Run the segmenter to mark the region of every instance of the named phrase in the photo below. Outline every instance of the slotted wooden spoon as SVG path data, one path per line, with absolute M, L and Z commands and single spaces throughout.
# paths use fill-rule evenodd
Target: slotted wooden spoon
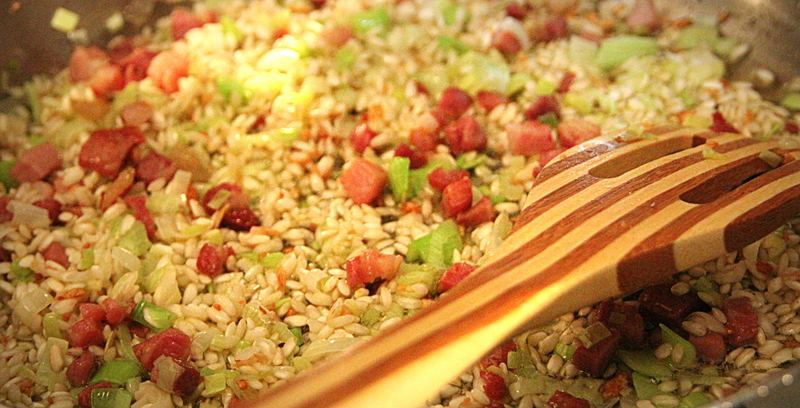
M 483 266 L 432 305 L 373 339 L 290 380 L 251 402 L 252 406 L 276 408 L 365 407 L 416 408 L 499 343 L 521 330 L 546 323 L 562 314 L 660 281 L 679 271 L 739 249 L 767 235 L 800 212 L 800 160 L 795 160 L 797 153 L 782 150 L 776 141 L 762 141 L 735 134 L 723 134 L 700 129 L 664 127 L 652 131 L 655 136 L 629 142 L 608 138 L 589 141 L 566 152 L 542 170 L 512 233 Z

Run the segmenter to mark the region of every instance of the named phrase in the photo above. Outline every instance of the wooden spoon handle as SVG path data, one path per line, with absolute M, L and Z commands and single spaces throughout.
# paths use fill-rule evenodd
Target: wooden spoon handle
M 254 406 L 282 408 L 355 407 L 417 407 L 496 345 L 523 328 L 543 324 L 564 313 L 654 283 L 692 265 L 715 258 L 754 242 L 800 212 L 800 161 L 789 162 L 768 172 L 758 154 L 766 150 L 778 151 L 777 144 L 729 134 L 721 134 L 682 129 L 662 129 L 660 137 L 629 143 L 608 139 L 588 143 L 570 151 L 542 172 L 515 230 L 479 270 L 442 297 L 436 303 L 380 335 L 269 392 Z M 719 196 L 709 203 L 688 203 L 681 198 L 697 196 L 699 190 Z M 713 148 L 725 160 L 706 159 L 703 150 Z M 766 172 L 732 191 L 723 191 L 759 173 Z

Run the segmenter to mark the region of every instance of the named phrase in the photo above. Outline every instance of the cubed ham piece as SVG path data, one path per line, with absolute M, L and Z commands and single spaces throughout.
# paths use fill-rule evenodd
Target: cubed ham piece
M 8 209 L 7 206 L 11 199 L 8 195 L 0 196 L 0 223 L 8 222 L 12 220 L 14 215 L 13 212 Z
M 639 296 L 639 301 L 640 305 L 639 310 L 645 320 L 654 323 L 662 323 L 674 330 L 680 330 L 681 323 L 691 312 L 708 310 L 708 306 L 702 301 L 694 290 L 681 295 L 675 295 L 671 290 L 672 283 L 665 283 L 648 287 L 641 292 Z
M 130 82 L 141 81 L 147 77 L 147 71 L 151 62 L 157 53 L 149 50 L 143 47 L 137 47 L 118 62 L 125 85 Z
M 12 257 L 11 252 L 10 252 L 4 248 L 0 247 L 0 262 L 10 262 L 12 261 Z
M 400 144 L 395 150 L 394 155 L 398 157 L 404 157 L 409 159 L 410 163 L 410 169 L 417 169 L 423 167 L 428 161 L 427 157 L 424 152 L 414 149 L 409 146 L 405 144 Z
M 522 43 L 519 38 L 517 38 L 516 34 L 508 30 L 501 30 L 495 31 L 492 36 L 492 47 L 504 54 L 510 56 L 518 54 L 523 49 Z
M 167 356 L 161 356 L 155 361 L 153 369 L 151 373 L 151 381 L 155 383 L 160 387 L 171 393 L 179 395 L 187 396 L 192 394 L 202 381 L 202 377 L 197 369 L 193 367 L 186 362 Z M 168 367 L 166 375 L 162 371 L 162 367 Z
M 235 184 L 224 182 L 208 190 L 204 196 L 201 203 L 208 214 L 212 214 L 226 205 L 231 209 L 236 209 L 249 208 L 250 198 L 248 194 L 239 186 Z M 218 196 L 219 193 L 223 195 Z
M 560 118 L 560 104 L 554 95 L 544 95 L 537 97 L 526 110 L 524 114 L 525 118 L 529 120 L 536 120 L 541 116 L 548 114 L 553 114 L 556 118 Z
M 451 122 L 462 116 L 469 109 L 473 102 L 473 98 L 465 91 L 459 88 L 453 87 L 448 87 L 443 91 L 435 111 L 441 114 L 446 124 L 447 123 Z
M 251 208 L 232 208 L 225 212 L 221 222 L 221 227 L 231 229 L 237 231 L 249 231 L 251 228 L 260 224 L 260 220 L 257 214 Z
M 165 50 L 154 56 L 147 69 L 147 75 L 153 82 L 158 87 L 168 93 L 175 93 L 179 88 L 179 80 L 188 75 L 189 67 L 189 61 L 188 57 L 179 51 L 171 50 Z
M 216 14 L 210 11 L 196 14 L 187 9 L 182 7 L 174 8 L 170 15 L 170 19 L 172 31 L 173 40 L 177 40 L 182 39 L 189 30 L 200 27 L 208 23 L 212 23 L 217 21 Z
M 383 254 L 374 249 L 369 249 L 363 253 L 354 257 L 347 259 L 345 268 L 347 276 L 346 280 L 349 286 L 353 287 L 362 284 L 367 284 L 373 282 L 378 279 L 390 280 L 396 275 L 403 261 L 403 256 Z
M 483 90 L 477 92 L 476 97 L 477 102 L 482 108 L 488 112 L 490 112 L 498 106 L 503 105 L 509 103 L 509 99 L 502 93 L 498 91 L 490 90 Z
M 59 243 L 54 241 L 44 249 L 42 253 L 43 258 L 47 261 L 52 261 L 66 268 L 69 266 L 69 260 L 65 248 Z
M 549 162 L 555 158 L 560 154 L 566 151 L 566 148 L 557 148 L 559 149 L 548 150 L 540 153 L 538 159 L 538 163 L 542 166 L 546 165 Z
M 576 397 L 566 392 L 560 390 L 556 390 L 554 394 L 547 400 L 547 406 L 551 408 L 590 408 L 591 406 L 588 400 L 582 398 Z
M 126 126 L 139 126 L 149 121 L 152 117 L 154 113 L 152 105 L 145 101 L 137 101 L 125 106 L 120 109 L 120 117 Z
M 34 205 L 38 207 L 43 208 L 48 211 L 48 216 L 53 223 L 57 222 L 63 206 L 60 202 L 52 198 L 44 198 L 33 202 L 33 206 Z
M 740 133 L 740 131 L 728 122 L 726 118 L 719 111 L 715 111 L 712 115 L 712 120 L 713 122 L 709 129 L 716 132 L 736 133 Z
M 79 392 L 78 391 L 77 397 L 78 403 L 81 408 L 92 408 L 92 400 L 91 396 L 94 389 L 110 388 L 117 388 L 115 385 L 107 381 L 103 381 L 96 384 L 86 387 Z
M 99 323 L 103 323 L 106 317 L 105 312 L 102 306 L 96 303 L 84 303 L 79 306 L 80 319 L 85 319 L 92 320 Z
M 96 367 L 95 364 L 95 356 L 88 350 L 84 350 L 81 355 L 72 361 L 67 367 L 66 374 L 68 381 L 75 387 L 79 387 L 87 385 Z
M 446 186 L 442 192 L 442 198 L 441 205 L 444 218 L 453 218 L 470 208 L 472 204 L 472 182 L 467 178 L 450 183 Z
M 51 142 L 43 142 L 30 149 L 23 153 L 13 166 L 9 170 L 10 175 L 20 183 L 37 181 L 45 178 L 61 166 L 61 161 L 58 150 Z
M 101 302 L 101 306 L 105 313 L 105 319 L 107 323 L 115 326 L 123 322 L 127 318 L 129 317 L 132 311 L 132 305 L 127 306 L 112 298 L 108 297 Z
M 509 148 L 513 154 L 519 155 L 530 156 L 534 154 L 556 149 L 558 147 L 552 139 L 550 126 L 538 122 L 534 120 L 528 120 L 522 123 L 515 123 L 506 125 L 506 131 L 508 138 Z
M 92 345 L 101 346 L 105 344 L 105 340 L 100 323 L 96 320 L 90 319 L 79 319 L 69 329 L 66 334 L 67 339 L 72 347 L 77 347 L 84 348 Z
M 146 205 L 146 196 L 142 194 L 143 195 L 134 195 L 125 197 L 124 202 L 132 209 L 134 217 L 144 224 L 149 240 L 153 243 L 156 239 L 156 226 L 152 215 Z
M 688 341 L 696 348 L 698 357 L 701 360 L 708 363 L 714 364 L 722 362 L 727 353 L 725 339 L 723 335 L 719 333 L 709 331 L 703 336 L 690 335 Z
M 598 322 L 603 323 L 606 327 L 610 327 L 619 330 L 621 336 L 619 345 L 622 350 L 636 350 L 640 349 L 644 346 L 645 334 L 644 320 L 639 313 L 637 308 L 631 305 L 607 299 L 599 304 L 596 308 L 590 315 L 587 323 L 592 324 Z
M 484 369 L 479 371 L 480 376 L 484 382 L 483 390 L 490 401 L 500 401 L 507 395 L 507 389 L 504 378 L 497 374 L 488 370 Z
M 484 196 L 467 210 L 460 213 L 456 216 L 456 222 L 460 225 L 467 227 L 471 227 L 479 225 L 485 222 L 494 221 L 496 214 L 496 212 L 490 198 L 488 196 Z
M 508 16 L 518 20 L 523 20 L 530 11 L 530 6 L 523 2 L 516 1 L 512 1 L 507 4 L 505 8 L 505 12 Z
M 147 184 L 148 184 L 158 179 L 162 178 L 168 181 L 171 179 L 177 170 L 176 166 L 172 160 L 156 152 L 151 150 L 136 165 L 135 174 L 137 179 Z
M 753 342 L 758 334 L 758 316 L 751 304 L 750 299 L 746 297 L 737 297 L 727 299 L 722 306 L 722 310 L 726 317 L 727 321 L 725 325 L 726 329 L 725 340 L 734 347 L 739 347 Z
M 355 128 L 351 133 L 349 137 L 351 144 L 356 151 L 363 154 L 367 147 L 369 147 L 372 139 L 379 134 L 373 130 L 369 127 L 367 123 L 363 122 L 358 124 Z
M 542 39 L 545 41 L 550 41 L 565 37 L 569 34 L 567 18 L 563 16 L 555 16 L 546 20 Z
M 124 197 L 129 192 L 135 181 L 135 170 L 131 167 L 127 167 L 122 170 L 112 182 L 108 184 L 108 188 L 103 193 L 99 202 L 98 207 L 102 210 L 106 210 L 117 201 L 117 199 Z
M 87 47 L 78 46 L 73 50 L 68 63 L 68 70 L 70 78 L 74 83 L 87 81 L 95 74 L 97 70 L 110 64 L 110 59 L 108 54 L 103 50 L 95 46 Z
M 462 179 L 469 179 L 469 172 L 463 169 L 452 169 L 448 170 L 441 167 L 437 167 L 428 174 L 427 178 L 431 186 L 439 190 L 444 190 L 449 184 Z
M 556 91 L 557 93 L 562 94 L 567 93 L 570 89 L 573 82 L 576 77 L 576 74 L 572 72 L 565 72 L 562 78 Z
M 646 34 L 656 31 L 660 25 L 661 19 L 652 0 L 636 0 L 633 8 L 626 18 L 625 23 L 635 32 Z
M 120 67 L 114 65 L 108 64 L 97 69 L 91 78 L 85 81 L 97 96 L 105 97 L 124 88 L 125 82 Z
M 472 115 L 467 115 L 460 118 L 446 126 L 444 130 L 445 140 L 453 155 L 459 155 L 466 152 L 473 151 L 483 151 L 486 147 L 488 139 L 485 131 Z
M 336 48 L 339 48 L 346 44 L 349 40 L 355 38 L 355 34 L 351 26 L 341 25 L 323 29 L 320 37 L 324 42 Z
M 593 344 L 588 348 L 583 345 L 579 345 L 573 354 L 573 364 L 579 369 L 594 377 L 601 377 L 607 369 L 617 350 L 620 337 L 619 331 L 613 328 L 609 328 L 611 334 L 607 337 Z
M 381 167 L 363 158 L 357 157 L 351 161 L 350 165 L 343 172 L 339 180 L 348 196 L 357 204 L 370 204 L 376 200 L 382 193 L 388 181 L 388 176 L 386 171 Z
M 484 357 L 483 357 L 479 363 L 479 368 L 486 368 L 492 366 L 500 366 L 500 364 L 507 364 L 509 352 L 517 350 L 517 344 L 512 340 L 508 340 L 495 348 Z
M 583 142 L 597 137 L 601 135 L 601 130 L 599 126 L 585 119 L 576 118 L 562 121 L 557 125 L 557 133 L 563 147 L 572 147 Z
M 166 356 L 171 357 L 179 361 L 187 361 L 191 353 L 191 338 L 180 330 L 176 328 L 167 328 L 142 342 L 133 346 L 134 353 L 145 370 L 152 371 L 155 360 L 161 356 Z
M 451 289 L 467 276 L 473 272 L 476 268 L 474 265 L 464 262 L 457 262 L 450 266 L 442 275 L 437 288 L 439 292 L 443 293 Z
M 101 175 L 113 180 L 117 175 L 133 147 L 145 141 L 144 135 L 135 127 L 124 127 L 117 129 L 104 129 L 93 131 L 81 148 L 79 159 L 80 166 L 87 169 L 96 171 Z
M 436 148 L 439 138 L 436 132 L 425 128 L 414 128 L 409 134 L 409 143 L 422 152 L 433 152 Z
M 217 276 L 223 273 L 227 270 L 226 265 L 227 258 L 235 254 L 234 253 L 233 249 L 226 245 L 216 245 L 209 243 L 205 243 L 200 249 L 197 260 L 197 268 L 200 273 L 213 277 Z

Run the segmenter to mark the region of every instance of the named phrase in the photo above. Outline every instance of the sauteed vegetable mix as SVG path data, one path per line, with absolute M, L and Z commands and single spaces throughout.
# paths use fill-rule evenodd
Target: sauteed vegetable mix
M 751 84 L 723 80 L 726 67 L 746 54 L 748 47 L 719 35 L 720 15 L 666 20 L 645 0 L 374 1 L 266 0 L 197 3 L 193 9 L 181 9 L 136 36 L 116 38 L 104 48 L 77 45 L 65 71 L 53 77 L 40 77 L 5 93 L 23 102 L 0 114 L 0 327 L 0 397 L 15 407 L 231 407 L 378 333 L 428 305 L 470 273 L 506 237 L 541 166 L 564 149 L 603 133 L 628 140 L 647 137 L 650 128 L 667 123 L 780 139 L 788 147 L 799 146 L 795 95 L 776 105 L 761 98 Z M 800 259 L 795 222 L 740 251 L 692 268 L 661 285 L 577 311 L 508 341 L 428 401 L 433 407 L 696 407 L 731 393 L 800 357 Z M 727 159 L 709 149 L 708 160 Z M 765 70 L 756 79 L 770 81 Z

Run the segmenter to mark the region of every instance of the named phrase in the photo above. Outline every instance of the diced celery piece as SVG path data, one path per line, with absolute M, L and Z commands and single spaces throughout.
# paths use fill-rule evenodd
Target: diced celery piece
M 72 11 L 62 7 L 57 7 L 53 15 L 50 24 L 53 29 L 67 33 L 75 30 L 80 20 L 80 15 Z
M 169 214 L 174 214 L 180 211 L 184 208 L 183 200 L 180 194 L 174 193 L 173 194 L 160 191 L 155 191 L 148 196 L 146 200 L 146 208 L 154 213 Z
M 658 359 L 654 354 L 652 350 L 645 350 L 633 351 L 619 350 L 617 353 L 621 361 L 633 370 L 647 376 L 659 379 L 668 379 L 673 377 L 673 370 L 664 362 Z
M 119 359 L 107 362 L 101 366 L 93 376 L 89 382 L 89 385 L 91 385 L 106 381 L 116 385 L 123 385 L 132 377 L 140 376 L 143 371 L 141 366 L 138 362 L 125 359 Z
M 431 234 L 427 255 L 427 259 L 422 260 L 445 268 L 450 266 L 452 263 L 453 250 L 462 250 L 462 243 L 458 228 L 454 220 L 448 219 L 440 224 Z
M 408 246 L 408 250 L 406 256 L 406 262 L 412 262 L 421 261 L 428 257 L 428 251 L 430 244 L 431 234 L 426 234 L 412 241 Z
M 118 408 L 129 407 L 134 396 L 129 392 L 120 388 L 97 388 L 91 390 L 91 406 L 94 408 Z
M 538 82 L 537 80 L 534 90 L 537 95 L 551 95 L 555 92 L 557 88 L 557 84 L 541 78 Z
M 15 160 L 6 160 L 4 161 L 0 161 L 0 182 L 8 189 L 14 188 L 18 186 L 17 180 L 12 177 L 9 170 L 13 167 L 16 162 Z
M 694 25 L 684 28 L 681 32 L 675 44 L 676 47 L 687 50 L 696 48 L 702 44 L 704 44 L 710 47 L 714 47 L 719 39 L 719 33 L 718 29 L 715 25 L 705 24 L 692 24 Z
M 485 154 L 472 151 L 460 155 L 456 160 L 456 167 L 467 170 L 472 169 L 485 162 L 487 158 Z
M 420 283 L 425 285 L 428 289 L 428 293 L 433 293 L 436 289 L 438 283 L 443 271 L 439 266 L 427 263 L 423 264 L 416 264 L 402 263 L 395 279 L 397 284 L 407 287 Z M 421 297 L 414 292 L 398 286 L 397 292 L 410 297 Z
M 30 109 L 33 123 L 41 123 L 42 106 L 39 93 L 32 80 L 23 84 L 23 90 Z
M 673 348 L 677 347 L 681 347 L 683 351 L 682 358 L 677 362 L 673 360 L 672 356 L 669 357 L 671 364 L 678 368 L 685 368 L 694 364 L 697 360 L 697 353 L 695 347 L 688 341 L 661 323 L 660 326 L 663 340 L 667 343 L 671 344 Z
M 788 93 L 782 98 L 780 102 L 781 106 L 785 107 L 788 109 L 795 111 L 800 111 L 800 93 L 796 92 L 792 93 Z
M 505 93 L 508 90 L 511 77 L 509 66 L 503 58 L 495 54 L 483 54 L 471 51 L 461 55 L 457 64 L 453 65 L 449 73 L 450 77 L 454 80 L 459 87 L 471 93 L 476 93 L 481 90 L 494 90 Z
M 299 139 L 300 135 L 300 129 L 293 127 L 282 127 L 270 133 L 272 139 L 280 142 L 285 144 L 289 144 Z
M 247 104 L 251 95 L 250 91 L 246 89 L 244 85 L 237 79 L 229 77 L 221 77 L 217 79 L 217 84 L 218 92 L 225 97 L 225 100 L 229 102 L 236 97 L 243 104 Z
M 525 367 L 534 365 L 534 362 L 530 356 L 526 353 L 518 351 L 510 351 L 507 356 L 507 365 L 510 370 L 516 370 L 521 369 Z
M 137 220 L 133 224 L 119 239 L 118 243 L 120 247 L 126 249 L 138 257 L 144 255 L 149 250 L 152 245 L 148 238 L 146 229 L 143 223 Z
M 260 264 L 267 268 L 276 268 L 280 263 L 284 256 L 284 254 L 279 252 L 269 253 L 264 255 L 260 260 Z
M 525 88 L 526 84 L 532 82 L 533 80 L 530 76 L 524 73 L 518 72 L 511 75 L 505 92 L 506 95 L 509 96 L 513 95 L 521 91 Z
M 244 38 L 244 36 L 240 29 L 236 26 L 235 22 L 228 16 L 224 16 L 220 19 L 220 23 L 222 27 L 223 33 L 229 34 L 233 35 L 237 42 L 241 42 Z
M 295 356 L 292 360 L 293 365 L 296 371 L 299 372 L 305 370 L 306 370 L 312 367 L 312 364 L 309 359 L 302 356 Z
M 337 53 L 334 58 L 335 67 L 342 71 L 348 70 L 352 67 L 355 62 L 357 58 L 357 54 L 352 50 L 346 47 L 342 47 Z
M 90 268 L 90 267 L 94 265 L 94 248 L 86 248 L 82 250 L 82 255 L 77 267 L 78 270 L 86 270 Z
M 368 307 L 365 311 L 361 316 L 360 321 L 361 324 L 367 327 L 371 327 L 381 320 L 381 311 L 374 307 Z
M 357 33 L 364 34 L 373 30 L 377 30 L 380 33 L 385 32 L 389 26 L 390 22 L 389 14 L 386 8 L 380 7 L 375 7 L 355 14 L 351 19 L 351 23 L 352 27 Z
M 62 320 L 61 316 L 53 312 L 45 314 L 42 319 L 42 323 L 45 336 L 47 337 L 64 338 L 64 336 L 60 329 L 59 325 Z
M 302 336 L 302 332 L 301 328 L 297 327 L 288 330 L 293 334 L 294 338 L 295 336 L 296 344 L 298 347 L 304 344 L 304 341 Z
M 405 157 L 396 156 L 391 159 L 389 166 L 388 176 L 393 198 L 399 203 L 407 201 L 410 195 L 409 185 L 410 159 Z
M 621 35 L 606 39 L 601 43 L 596 55 L 596 63 L 598 67 L 604 70 L 610 70 L 618 66 L 630 58 L 648 55 L 655 55 L 658 51 L 658 46 L 655 38 L 629 35 Z
M 657 385 L 653 379 L 634 371 L 632 374 L 632 380 L 637 399 L 642 400 L 649 400 L 657 395 L 664 394 L 659 390 Z
M 594 42 L 583 38 L 577 35 L 573 35 L 569 40 L 568 49 L 568 53 L 570 60 L 574 63 L 584 67 L 591 67 L 594 63 L 598 49 L 598 45 Z
M 215 373 L 207 375 L 203 377 L 204 385 L 204 395 L 211 395 L 216 394 L 226 389 L 227 383 L 227 379 L 224 373 Z
M 443 50 L 447 51 L 452 50 L 456 52 L 456 54 L 461 55 L 471 50 L 467 45 L 460 41 L 452 37 L 444 35 L 440 35 L 437 39 L 438 44 Z
M 10 274 L 14 282 L 34 282 L 34 274 L 32 269 L 19 266 L 19 258 L 12 261 L 10 268 Z
M 169 310 L 158 306 L 142 299 L 136 306 L 132 313 L 132 319 L 151 328 L 159 331 L 171 327 L 177 317 L 177 315 Z
M 566 361 L 571 360 L 572 356 L 576 349 L 576 347 L 562 343 L 558 343 L 555 348 L 554 352 L 562 357 Z
M 679 408 L 698 408 L 704 406 L 711 401 L 710 399 L 700 392 L 692 392 L 680 400 Z

